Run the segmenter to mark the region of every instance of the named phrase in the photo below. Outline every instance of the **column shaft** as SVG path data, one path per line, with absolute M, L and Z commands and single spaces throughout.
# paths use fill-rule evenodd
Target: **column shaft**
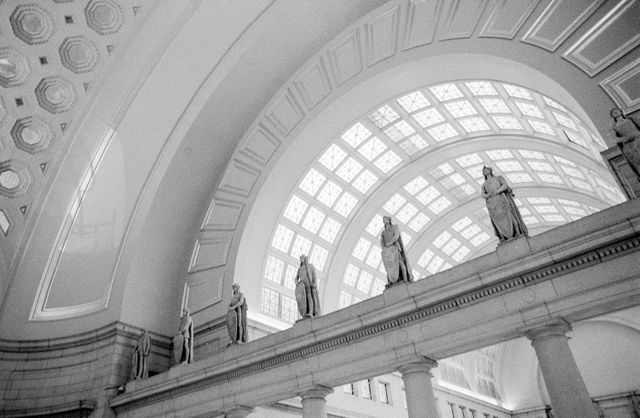
M 426 358 L 421 361 L 405 365 L 399 368 L 402 375 L 405 386 L 405 392 L 407 400 L 407 408 L 409 418 L 439 418 L 435 397 L 432 386 L 430 370 L 438 364 L 434 361 Z
M 332 388 L 319 385 L 299 394 L 302 401 L 302 414 L 303 418 L 327 418 L 326 409 L 326 396 L 334 391 Z
M 566 333 L 571 330 L 569 324 L 561 320 L 557 320 L 540 327 L 526 331 L 525 335 L 531 340 L 536 353 L 551 402 L 553 413 L 556 418 L 598 418 L 599 414 L 593 404 L 570 349 Z

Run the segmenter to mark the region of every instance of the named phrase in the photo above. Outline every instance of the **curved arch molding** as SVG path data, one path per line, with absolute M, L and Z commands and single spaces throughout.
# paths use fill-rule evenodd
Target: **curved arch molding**
M 554 62 L 552 78 L 562 72 L 564 77 L 580 79 L 575 84 L 594 86 L 592 75 L 603 74 L 613 80 L 602 84 L 603 89 L 591 88 L 589 94 L 609 106 L 603 96 L 628 110 L 637 105 L 638 95 L 631 90 L 631 83 L 640 80 L 635 50 L 640 41 L 635 32 L 619 33 L 621 46 L 613 54 L 600 48 L 617 30 L 618 25 L 633 20 L 636 6 L 628 2 L 611 11 L 603 10 L 601 0 L 583 2 L 577 7 L 568 1 L 554 0 L 544 10 L 536 0 L 488 2 L 479 0 L 465 3 L 424 0 L 391 2 L 365 17 L 338 36 L 310 60 L 281 89 L 241 140 L 224 177 L 214 194 L 208 214 L 217 209 L 221 218 L 233 218 L 240 228 L 225 233 L 239 238 L 253 207 L 256 185 L 262 185 L 271 174 L 275 162 L 328 103 L 376 74 L 421 58 L 433 58 L 427 72 L 440 73 L 438 80 L 430 79 L 423 81 L 423 85 L 433 82 L 449 80 L 437 64 L 447 67 L 447 58 L 456 52 L 501 53 L 496 51 L 507 49 L 520 64 L 527 63 L 534 67 L 535 57 Z M 562 89 L 554 89 L 539 79 L 533 78 L 519 83 L 559 99 L 585 120 L 594 121 L 602 134 L 606 118 L 597 114 L 592 103 L 587 111 Z M 260 272 L 238 265 L 235 277 L 232 266 L 219 267 L 241 282 L 260 276 Z M 235 238 L 240 253 L 254 255 L 260 246 Z M 388 97 L 409 89 L 398 78 L 391 75 L 384 80 L 397 89 Z M 222 233 L 222 228 L 202 228 L 197 241 L 204 240 L 214 232 Z M 238 176 L 240 162 L 244 162 L 258 171 Z M 590 27 L 589 35 L 576 39 L 572 35 L 585 26 Z M 613 64 L 622 60 L 629 63 L 626 68 L 608 72 Z M 269 219 L 269 209 L 261 206 L 261 219 Z M 217 201 L 232 202 L 233 207 L 220 208 Z M 563 55 L 555 52 L 562 46 L 569 49 Z M 381 94 L 387 93 L 387 86 L 380 85 Z M 457 51 L 466 41 L 468 50 Z M 308 143 L 309 148 L 320 149 L 319 145 Z M 487 75 L 468 75 L 479 79 Z M 568 94 L 583 94 L 575 90 Z M 456 67 L 458 74 L 464 70 Z M 442 60 L 434 60 L 438 54 Z

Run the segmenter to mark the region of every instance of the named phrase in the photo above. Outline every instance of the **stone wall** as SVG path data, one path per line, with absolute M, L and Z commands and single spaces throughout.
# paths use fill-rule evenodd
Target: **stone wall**
M 21 341 L 0 340 L 0 411 L 0 416 L 22 416 L 67 413 L 83 416 L 106 417 L 115 415 L 108 407 L 108 400 L 119 392 L 119 387 L 129 379 L 131 364 L 131 355 L 138 337 L 143 333 L 141 329 L 118 322 L 109 325 L 94 331 L 56 339 Z M 170 346 L 168 337 L 152 334 L 152 350 L 149 363 L 150 374 L 160 373 L 168 369 Z

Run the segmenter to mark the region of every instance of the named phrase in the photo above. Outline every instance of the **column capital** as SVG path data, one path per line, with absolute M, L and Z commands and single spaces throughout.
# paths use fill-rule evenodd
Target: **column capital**
M 542 324 L 526 328 L 522 330 L 523 335 L 527 337 L 533 343 L 555 337 L 566 337 L 566 334 L 572 330 L 571 324 L 562 318 L 555 318 Z
M 227 418 L 245 418 L 254 411 L 252 407 L 242 406 L 238 406 L 225 412 L 224 417 Z
M 314 399 L 318 399 L 325 400 L 327 395 L 333 393 L 333 389 L 329 387 L 321 385 L 315 385 L 315 386 L 299 393 L 298 395 L 301 397 L 303 401 Z
M 437 367 L 438 363 L 434 360 L 427 357 L 423 357 L 412 362 L 399 366 L 398 369 L 403 376 L 410 374 L 417 373 L 425 373 L 430 374 L 430 369 Z

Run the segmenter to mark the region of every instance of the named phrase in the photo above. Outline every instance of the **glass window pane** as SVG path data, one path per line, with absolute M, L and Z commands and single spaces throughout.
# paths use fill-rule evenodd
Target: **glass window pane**
M 414 195 L 425 187 L 428 186 L 428 181 L 421 176 L 418 176 L 410 182 L 405 185 L 404 189 L 412 195 Z
M 346 182 L 349 183 L 362 169 L 364 165 L 361 164 L 353 158 L 349 157 L 346 161 L 335 173 Z
M 504 159 L 513 158 L 513 154 L 508 150 L 492 150 L 486 151 L 486 153 L 492 161 L 493 160 L 497 160 Z
M 351 211 L 354 209 L 358 202 L 358 200 L 348 192 L 345 192 L 341 197 L 336 204 L 334 208 L 335 211 L 346 218 L 350 215 Z
M 446 197 L 442 196 L 429 205 L 428 206 L 429 210 L 431 210 L 436 215 L 440 213 L 445 209 L 451 205 L 451 203 Z
M 395 214 L 398 209 L 406 202 L 406 199 L 400 195 L 401 194 L 396 193 L 387 201 L 383 207 L 383 209 L 387 211 L 391 215 Z
M 528 120 L 529 123 L 535 132 L 546 134 L 549 135 L 555 135 L 555 132 L 547 123 L 539 121 L 533 120 Z
M 352 147 L 355 148 L 367 138 L 372 134 L 362 123 L 358 122 L 352 127 L 344 133 L 341 137 L 344 141 Z
M 429 145 L 420 135 L 414 135 L 404 141 L 400 145 L 401 147 L 407 154 L 412 155 L 417 152 L 425 148 Z
M 427 267 L 426 266 L 432 258 L 434 254 L 431 250 L 427 249 L 421 256 L 418 260 L 418 265 L 423 268 Z
M 340 229 L 341 225 L 339 222 L 330 217 L 325 221 L 325 222 L 320 232 L 319 236 L 330 243 L 333 243 Z
M 453 117 L 456 118 L 473 115 L 477 113 L 477 112 L 473 106 L 470 102 L 466 100 L 461 100 L 463 101 L 458 101 L 444 104 L 446 108 Z
M 344 291 L 341 291 L 340 294 L 339 303 L 339 307 L 342 308 L 349 306 L 352 304 L 352 295 Z
M 290 220 L 295 223 L 299 223 L 305 211 L 309 204 L 296 195 L 293 195 L 289 203 L 286 208 L 284 213 L 284 217 Z
M 493 86 L 489 82 L 485 81 L 472 81 L 465 83 L 473 95 L 477 96 L 482 95 L 497 95 L 497 93 Z
M 460 157 L 456 158 L 456 162 L 462 167 L 464 168 L 468 167 L 472 165 L 479 164 L 483 162 L 479 155 L 474 153 L 475 154 L 470 154 Z
M 437 109 L 432 108 L 417 113 L 412 117 L 424 128 L 431 126 L 444 121 L 444 118 Z
M 414 217 L 408 225 L 413 231 L 417 233 L 418 232 L 429 222 L 430 218 L 425 214 L 421 212 Z
M 499 113 L 508 114 L 512 113 L 506 102 L 500 99 L 483 99 L 478 100 L 487 113 Z
M 366 194 L 369 189 L 378 181 L 378 177 L 376 176 L 368 170 L 364 170 L 354 181 L 352 184 L 355 189 L 364 194 Z
M 511 130 L 522 130 L 523 128 L 519 121 L 515 117 L 507 116 L 493 116 L 492 118 L 496 124 L 500 129 Z
M 281 260 L 271 255 L 270 254 L 267 258 L 264 275 L 267 279 L 279 284 L 280 282 L 284 266 L 284 262 Z
M 408 203 L 399 211 L 396 213 L 395 217 L 401 222 L 405 224 L 407 224 L 412 217 L 418 212 L 418 210 L 413 204 L 409 203 Z
M 503 86 L 509 96 L 514 97 L 532 100 L 533 99 L 529 91 L 521 87 L 503 83 Z
M 405 110 L 405 111 L 410 113 L 414 111 L 425 107 L 429 105 L 429 102 L 420 91 L 416 91 L 400 98 L 396 100 Z
M 316 208 L 312 207 L 307 214 L 303 223 L 302 227 L 314 234 L 317 232 L 322 222 L 326 216 L 323 212 Z
M 352 287 L 355 287 L 356 280 L 359 272 L 359 268 L 350 263 L 347 266 L 343 280 L 344 283 Z
M 319 162 L 325 166 L 328 170 L 332 171 L 343 161 L 347 154 L 344 150 L 335 144 L 332 144 L 322 156 L 320 157 Z
M 402 161 L 398 155 L 392 151 L 389 151 L 386 153 L 375 162 L 376 167 L 378 167 L 382 172 L 386 174 Z
M 374 137 L 362 146 L 357 151 L 365 158 L 369 161 L 373 161 L 379 155 L 387 149 L 387 146 L 381 141 L 376 137 Z
M 300 184 L 299 187 L 306 192 L 312 196 L 314 196 L 322 184 L 326 179 L 326 177 L 314 169 L 311 169 L 307 174 Z
M 523 115 L 528 116 L 539 118 L 544 118 L 544 117 L 540 109 L 535 105 L 534 104 L 517 101 L 515 103 L 516 105 Z
M 363 261 L 371 245 L 371 242 L 366 239 L 362 238 L 360 238 L 357 243 L 353 251 L 352 255 L 356 258 L 361 261 Z
M 458 133 L 449 123 L 445 123 L 429 129 L 428 128 L 428 132 L 435 140 L 439 142 L 458 135 Z
M 308 255 L 312 244 L 310 240 L 298 234 L 293 245 L 290 254 L 295 258 L 299 258 L 301 254 Z
M 262 291 L 262 298 L 261 309 L 263 313 L 266 313 L 274 316 L 278 316 L 278 298 L 279 294 L 277 292 L 267 288 L 263 286 Z
M 402 139 L 416 132 L 406 121 L 402 120 L 401 121 L 392 126 L 388 128 L 384 131 L 385 133 L 392 141 L 397 142 Z
M 378 214 L 376 214 L 369 223 L 366 229 L 367 232 L 375 237 L 378 237 L 382 230 L 384 225 L 382 216 Z
M 294 299 L 284 295 L 281 295 L 281 318 L 290 323 L 295 322 L 298 318 L 297 302 Z
M 423 205 L 426 205 L 439 196 L 440 196 L 440 192 L 432 186 L 431 186 L 426 189 L 418 194 L 415 198 L 420 201 Z
M 489 130 L 489 127 L 485 121 L 481 118 L 471 118 L 467 119 L 458 120 L 458 123 L 469 133 L 477 132 L 480 131 Z
M 372 274 L 368 272 L 363 270 L 364 271 L 361 271 L 359 280 L 357 285 L 357 289 L 362 292 L 368 294 L 373 279 L 373 275 Z
M 447 231 L 443 231 L 433 242 L 433 245 L 438 248 L 442 248 L 445 242 L 446 242 L 451 238 L 451 234 Z
M 272 246 L 277 249 L 283 252 L 287 252 L 293 236 L 294 232 L 288 228 L 282 225 L 278 225 L 274 234 L 274 237 L 272 241 Z
M 319 194 L 317 199 L 326 205 L 331 207 L 339 195 L 342 191 L 341 187 L 331 181 L 327 181 L 327 182 Z
M 449 100 L 457 98 L 463 97 L 463 95 L 460 91 L 455 84 L 449 83 L 431 87 L 429 89 L 436 98 L 441 101 Z
M 375 112 L 368 117 L 374 124 L 380 128 L 385 126 L 398 118 L 399 116 L 395 111 L 395 110 L 388 105 L 384 105 Z
M 328 255 L 328 251 L 322 247 L 317 244 L 315 244 L 309 260 L 316 268 L 316 269 L 320 271 L 324 271 L 325 266 Z

